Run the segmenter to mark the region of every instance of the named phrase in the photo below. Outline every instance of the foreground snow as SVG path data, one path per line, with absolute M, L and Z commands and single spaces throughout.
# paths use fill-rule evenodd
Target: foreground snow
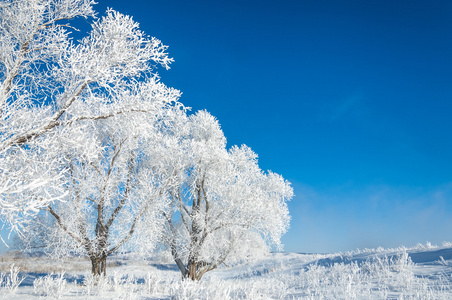
M 182 282 L 176 266 L 170 263 L 160 263 L 161 258 L 152 260 L 138 260 L 128 256 L 117 256 L 108 270 L 109 274 L 108 279 L 94 286 L 89 274 L 89 262 L 77 259 L 58 263 L 44 257 L 30 258 L 15 258 L 11 256 L 1 258 L 0 266 L 2 283 L 0 290 L 0 299 L 37 299 L 41 298 L 82 299 L 251 299 L 420 299 L 452 299 L 452 244 L 446 244 L 441 247 L 435 247 L 428 244 L 412 248 L 360 250 L 342 254 L 313 254 L 275 253 L 264 259 L 244 264 L 226 267 L 207 273 L 200 283 Z M 20 272 L 17 278 L 8 270 L 13 262 L 26 272 Z M 14 288 L 22 278 L 23 280 L 17 289 Z

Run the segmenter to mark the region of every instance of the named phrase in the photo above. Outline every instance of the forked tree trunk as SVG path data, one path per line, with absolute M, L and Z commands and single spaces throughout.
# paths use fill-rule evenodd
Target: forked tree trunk
M 212 270 L 213 269 L 206 268 L 206 265 L 200 262 L 190 262 L 187 267 L 188 272 L 187 272 L 186 276 L 183 276 L 183 278 L 188 278 L 192 280 L 193 281 L 200 281 L 203 275 L 210 270 Z
M 95 276 L 106 276 L 106 267 L 107 263 L 106 260 L 108 258 L 104 257 L 97 257 L 95 258 L 91 258 L 92 268 L 92 275 Z

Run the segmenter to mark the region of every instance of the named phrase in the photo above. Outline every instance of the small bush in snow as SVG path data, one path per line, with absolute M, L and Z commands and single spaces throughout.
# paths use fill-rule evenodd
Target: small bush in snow
M 26 277 L 20 277 L 19 274 L 19 268 L 14 266 L 14 264 L 12 264 L 10 268 L 10 270 L 9 274 L 4 274 L 0 273 L 0 290 L 5 292 L 9 294 L 15 294 L 19 286 L 25 278 Z
M 34 280 L 33 284 L 34 294 L 40 296 L 49 297 L 59 299 L 67 292 L 66 288 L 67 286 L 67 282 L 64 278 L 64 272 L 56 276 L 52 273 L 42 277 L 38 278 Z

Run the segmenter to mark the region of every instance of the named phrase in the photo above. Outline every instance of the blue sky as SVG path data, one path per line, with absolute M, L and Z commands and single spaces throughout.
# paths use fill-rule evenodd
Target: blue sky
M 230 145 L 246 144 L 258 153 L 261 167 L 281 174 L 292 183 L 296 195 L 289 205 L 292 217 L 291 230 L 282 238 L 288 252 L 331 252 L 352 250 L 356 248 L 412 246 L 418 243 L 452 241 L 452 141 L 451 137 L 452 87 L 452 2 L 444 0 L 430 1 L 390 1 L 384 0 L 328 1 L 318 0 L 278 1 L 230 0 L 226 1 L 144 0 L 99 0 L 96 9 L 102 14 L 108 7 L 133 16 L 147 34 L 161 39 L 174 59 L 171 70 L 159 70 L 163 82 L 184 92 L 181 101 L 195 110 L 206 109 L 218 118 Z
M 175 60 L 170 71 L 160 70 L 163 83 L 183 91 L 182 102 L 195 110 L 206 109 L 218 118 L 230 145 L 246 144 L 259 154 L 261 167 L 279 173 L 292 182 L 296 195 L 290 203 L 292 219 L 291 229 L 284 238 L 285 250 L 295 252 L 331 252 L 352 250 L 356 248 L 410 246 L 428 241 L 438 244 L 452 240 L 452 138 L 452 96 L 452 1 L 289 1 L 285 0 L 275 1 L 182 1 L 99 0 L 97 9 L 102 12 L 107 6 L 133 16 L 145 32 L 162 40 Z

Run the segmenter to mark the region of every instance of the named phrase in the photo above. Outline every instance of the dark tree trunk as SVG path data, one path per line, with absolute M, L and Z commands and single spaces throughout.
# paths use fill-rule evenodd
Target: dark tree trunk
M 187 268 L 186 267 L 187 272 L 184 277 L 184 273 L 182 278 L 188 278 L 192 280 L 193 281 L 200 281 L 203 275 L 214 268 L 209 268 L 210 264 L 207 264 L 203 262 L 195 261 L 191 261 L 190 263 L 189 261 Z
M 188 277 L 193 281 L 197 280 L 197 264 L 193 261 L 188 263 L 188 273 L 189 271 Z
M 106 276 L 106 265 L 107 265 L 106 261 L 106 257 L 98 257 L 94 258 L 91 258 L 92 268 L 92 275 L 95 276 Z
M 182 278 L 185 279 L 188 277 L 189 273 L 187 269 L 183 263 L 179 258 L 176 258 L 175 261 L 178 267 L 182 274 Z

